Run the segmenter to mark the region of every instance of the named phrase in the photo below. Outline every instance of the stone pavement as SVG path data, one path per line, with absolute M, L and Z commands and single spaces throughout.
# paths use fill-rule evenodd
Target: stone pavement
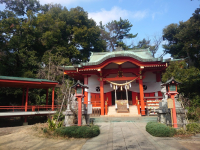
M 97 122 L 96 124 L 100 126 L 101 131 L 100 135 L 94 138 L 87 140 L 87 141 L 83 146 L 81 150 L 156 150 L 154 149 L 161 150 L 185 150 L 187 149 L 177 142 L 179 141 L 174 138 L 164 138 L 154 137 L 145 131 L 146 122 Z

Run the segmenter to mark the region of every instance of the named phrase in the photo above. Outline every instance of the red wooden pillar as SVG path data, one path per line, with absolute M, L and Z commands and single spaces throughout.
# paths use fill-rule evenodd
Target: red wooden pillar
M 26 97 L 25 108 L 25 112 L 27 112 L 28 100 L 28 94 L 29 88 L 27 86 L 26 93 Z
M 54 112 L 54 86 L 52 89 L 52 109 Z
M 77 97 L 78 99 L 78 126 L 81 126 L 82 122 L 82 97 Z
M 46 90 L 46 110 L 48 110 L 47 105 L 48 107 L 48 87 Z
M 144 97 L 143 87 L 143 83 L 142 79 L 139 79 L 139 83 L 140 95 L 141 109 L 141 115 L 145 115 L 145 110 Z
M 25 88 L 23 88 L 23 92 L 22 99 L 22 109 L 23 111 L 24 102 L 24 98 Z
M 104 86 L 102 78 L 100 78 L 100 93 L 101 107 L 101 115 L 104 115 Z
M 173 120 L 174 128 L 175 128 L 179 127 L 177 125 L 177 119 L 176 112 L 175 101 L 175 97 L 174 99 L 175 95 L 171 95 L 171 97 L 173 100 L 173 104 L 174 106 L 172 110 L 173 116 Z

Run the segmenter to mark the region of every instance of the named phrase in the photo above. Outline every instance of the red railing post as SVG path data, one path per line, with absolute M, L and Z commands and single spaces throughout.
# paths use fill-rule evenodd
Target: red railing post
M 25 107 L 25 111 L 27 111 L 28 103 L 28 94 L 29 88 L 27 86 L 26 94 L 26 98 Z
M 48 104 L 48 87 L 46 90 L 46 107 Z M 47 111 L 47 108 L 46 109 Z
M 52 89 L 52 111 L 54 111 L 54 86 Z

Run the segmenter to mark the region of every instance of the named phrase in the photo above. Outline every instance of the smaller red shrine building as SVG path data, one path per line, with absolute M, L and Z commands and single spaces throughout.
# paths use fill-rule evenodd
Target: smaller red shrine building
M 73 78 L 82 82 L 90 88 L 85 90 L 85 94 L 84 103 L 86 104 L 91 103 L 93 107 L 101 107 L 101 115 L 105 115 L 105 105 L 107 104 L 108 108 L 114 106 L 117 114 L 119 109 L 124 108 L 127 110 L 126 113 L 131 113 L 129 110 L 130 107 L 135 106 L 138 114 L 145 115 L 145 108 L 153 106 L 158 105 L 158 101 L 162 99 L 161 86 L 161 75 L 165 70 L 167 66 L 170 59 L 156 58 L 152 57 L 151 52 L 147 49 L 128 50 L 124 51 L 120 48 L 118 48 L 113 52 L 92 52 L 90 57 L 90 61 L 78 64 L 71 66 L 65 66 L 61 68 L 64 69 L 64 73 Z

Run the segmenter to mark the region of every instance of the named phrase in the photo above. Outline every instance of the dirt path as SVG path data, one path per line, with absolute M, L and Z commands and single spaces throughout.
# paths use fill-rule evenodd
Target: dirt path
M 80 150 L 82 146 L 86 141 L 88 139 L 54 139 L 38 137 L 33 135 L 32 132 L 32 126 L 22 126 L 18 127 L 14 127 L 0 128 L 0 150 L 9 150 L 13 149 L 18 150 L 47 150 L 45 149 L 52 150 L 62 150 L 67 149 L 76 150 Z
M 180 144 L 189 150 L 199 150 L 200 148 L 200 134 L 195 134 L 197 135 L 185 138 L 176 138 Z

